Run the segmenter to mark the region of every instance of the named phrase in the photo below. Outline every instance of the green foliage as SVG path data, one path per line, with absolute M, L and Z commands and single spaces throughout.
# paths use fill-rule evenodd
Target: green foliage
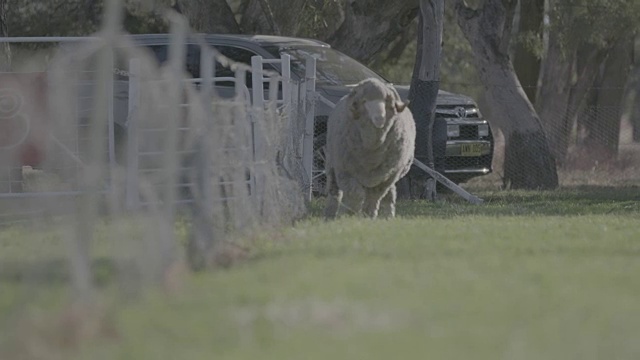
M 633 0 L 581 0 L 559 1 L 552 1 L 550 16 L 550 31 L 555 31 L 559 33 L 563 44 L 568 48 L 573 48 L 581 44 L 603 48 L 608 47 L 621 38 L 631 36 L 640 30 L 640 2 Z
M 306 1 L 304 4 L 298 21 L 300 25 L 297 36 L 309 38 L 323 38 L 326 33 L 335 26 L 332 19 L 340 18 L 341 4 L 340 0 L 331 0 L 327 1 Z
M 538 59 L 542 58 L 544 49 L 543 44 L 543 40 L 539 33 L 531 31 L 527 31 L 516 34 L 517 36 L 513 45 L 519 44 L 523 46 L 527 50 L 531 51 Z

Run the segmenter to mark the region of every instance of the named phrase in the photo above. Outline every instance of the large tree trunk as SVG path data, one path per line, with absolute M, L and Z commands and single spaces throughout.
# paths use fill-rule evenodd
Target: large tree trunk
M 335 48 L 365 63 L 371 62 L 374 56 L 406 30 L 418 13 L 419 5 L 417 0 L 390 1 L 386 0 L 347 0 L 345 10 L 345 18 L 339 28 L 330 36 L 326 40 Z
M 519 30 L 520 38 L 516 45 L 514 60 L 514 66 L 520 82 L 531 103 L 535 103 L 536 94 L 541 62 L 539 58 L 532 47 L 533 45 L 530 41 L 534 39 L 541 39 L 541 29 L 543 21 L 544 11 L 544 0 L 520 0 L 520 15 Z
M 605 163 L 616 158 L 618 151 L 621 118 L 626 85 L 632 61 L 631 41 L 619 41 L 617 46 L 612 50 L 604 63 L 601 67 L 593 87 L 587 100 L 584 115 L 579 117 L 578 122 L 579 130 L 584 136 L 578 144 L 578 153 L 582 156 L 588 156 L 591 162 Z
M 434 138 L 434 123 L 437 97 L 439 88 L 440 74 L 440 67 L 444 14 L 444 0 L 420 0 L 416 60 L 414 66 L 409 95 L 409 106 L 416 123 L 416 142 L 415 157 L 430 167 L 442 172 L 444 164 L 434 164 L 434 152 L 439 155 L 438 158 L 444 160 L 444 155 L 446 148 L 446 139 Z M 430 178 L 427 182 L 426 191 L 419 195 L 435 201 L 436 192 L 435 181 Z M 412 174 L 412 181 L 423 177 L 416 179 Z
M 528 99 L 519 82 L 508 53 L 516 2 L 515 0 L 485 0 L 482 6 L 476 10 L 469 8 L 463 0 L 455 0 L 455 5 L 458 16 L 458 23 L 474 51 L 474 61 L 486 90 L 487 97 L 493 113 L 493 124 L 502 130 L 506 143 L 505 152 L 504 187 L 531 189 L 552 189 L 558 187 L 558 178 L 554 159 L 550 151 L 544 130 L 532 104 Z
M 555 32 L 550 32 L 548 39 L 548 45 L 542 63 L 540 76 L 541 84 L 536 97 L 536 109 L 543 124 L 547 135 L 551 151 L 558 162 L 562 164 L 566 156 L 574 115 L 577 110 L 573 105 L 569 106 L 569 100 L 571 96 L 572 82 L 572 65 L 575 60 L 575 53 L 567 54 L 563 53 L 559 35 Z
M 632 135 L 632 140 L 635 142 L 640 142 L 640 54 L 636 54 L 637 59 L 632 72 L 633 79 L 631 83 L 630 94 L 630 122 L 633 130 Z

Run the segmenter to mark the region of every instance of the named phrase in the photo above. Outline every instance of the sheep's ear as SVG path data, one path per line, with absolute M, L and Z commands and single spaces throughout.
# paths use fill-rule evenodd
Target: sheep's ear
M 395 103 L 395 107 L 398 113 L 399 113 L 405 110 L 405 108 L 407 108 L 409 104 L 409 101 L 406 102 L 398 101 Z

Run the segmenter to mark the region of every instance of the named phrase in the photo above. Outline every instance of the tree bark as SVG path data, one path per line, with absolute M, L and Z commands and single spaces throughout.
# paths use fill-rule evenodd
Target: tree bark
M 243 7 L 241 24 L 242 32 L 250 34 L 260 33 L 290 36 L 312 37 L 329 43 L 333 47 L 366 64 L 371 63 L 376 55 L 405 32 L 417 15 L 419 7 L 418 0 L 389 1 L 385 0 L 345 0 L 341 1 L 299 0 L 278 1 L 272 0 L 246 0 Z
M 527 43 L 527 38 L 542 38 L 541 29 L 543 21 L 544 11 L 544 0 L 520 0 L 520 22 L 519 30 L 520 38 L 516 46 L 514 60 L 514 67 L 519 79 L 530 102 L 535 103 L 536 94 L 541 62 L 539 58 L 531 47 L 533 45 Z
M 639 58 L 634 66 L 633 73 L 633 80 L 631 84 L 630 93 L 630 120 L 632 128 L 632 140 L 635 142 L 640 142 L 640 60 Z M 640 57 L 640 54 L 635 55 Z
M 419 7 L 418 0 L 391 1 L 385 0 L 347 0 L 346 3 L 344 20 L 337 30 L 326 39 L 333 47 L 366 64 L 372 61 L 374 55 L 378 53 L 401 34 L 417 15 Z
M 543 61 L 541 75 L 541 86 L 538 90 L 536 106 L 545 128 L 552 153 L 560 165 L 564 165 L 571 142 L 571 132 L 575 123 L 577 115 L 584 103 L 585 99 L 597 76 L 599 67 L 606 58 L 609 48 L 597 48 L 589 45 L 575 46 L 564 48 L 557 32 L 552 32 L 549 36 L 549 44 Z
M 7 19 L 8 0 L 0 0 L 0 37 L 8 37 L 9 35 Z M 1 61 L 2 61 L 3 66 L 0 66 L 0 70 L 7 70 L 11 68 L 11 48 L 9 43 L 3 43 L 1 47 L 3 52 Z
M 176 3 L 181 13 L 187 17 L 191 26 L 195 31 L 205 33 L 240 33 L 240 28 L 229 5 L 226 0 L 179 0 Z
M 458 23 L 474 52 L 474 61 L 485 89 L 493 114 L 493 123 L 504 133 L 506 145 L 505 150 L 504 187 L 531 189 L 552 189 L 558 187 L 558 178 L 554 159 L 551 153 L 542 124 L 534 108 L 523 90 L 515 72 L 508 52 L 516 4 L 516 0 L 485 0 L 482 6 L 475 10 L 468 7 L 463 0 L 455 0 L 455 6 L 458 17 Z
M 418 30 L 416 60 L 414 66 L 409 95 L 409 106 L 416 123 L 416 143 L 415 156 L 431 168 L 437 167 L 434 160 L 434 151 L 444 160 L 444 151 L 446 147 L 446 140 L 437 142 L 438 148 L 434 148 L 436 144 L 435 140 L 442 140 L 434 138 L 434 125 L 436 102 L 439 88 L 440 74 L 440 61 L 441 57 L 444 14 L 444 0 L 420 0 L 420 13 L 418 23 Z M 436 195 L 434 179 L 428 178 L 427 187 L 423 195 L 430 200 L 435 200 Z M 440 172 L 444 169 L 435 168 Z

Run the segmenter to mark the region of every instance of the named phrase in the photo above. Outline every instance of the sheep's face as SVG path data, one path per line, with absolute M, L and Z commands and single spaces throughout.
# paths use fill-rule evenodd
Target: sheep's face
M 367 115 L 367 118 L 371 120 L 374 126 L 378 128 L 382 128 L 386 121 L 386 104 L 384 101 L 376 100 L 372 100 L 370 101 L 365 101 L 363 106 Z
M 389 119 L 401 112 L 404 111 L 407 105 L 401 101 L 395 100 L 393 96 L 388 96 L 384 99 L 370 100 L 363 100 L 362 105 L 367 119 L 371 121 L 376 128 L 383 128 Z
M 371 122 L 376 128 L 381 129 L 385 127 L 389 120 L 399 113 L 405 110 L 407 104 L 402 102 L 394 93 L 390 92 L 386 86 L 381 84 L 374 86 L 366 84 L 370 86 L 363 86 L 355 88 L 351 94 L 354 115 L 361 114 L 366 120 Z

